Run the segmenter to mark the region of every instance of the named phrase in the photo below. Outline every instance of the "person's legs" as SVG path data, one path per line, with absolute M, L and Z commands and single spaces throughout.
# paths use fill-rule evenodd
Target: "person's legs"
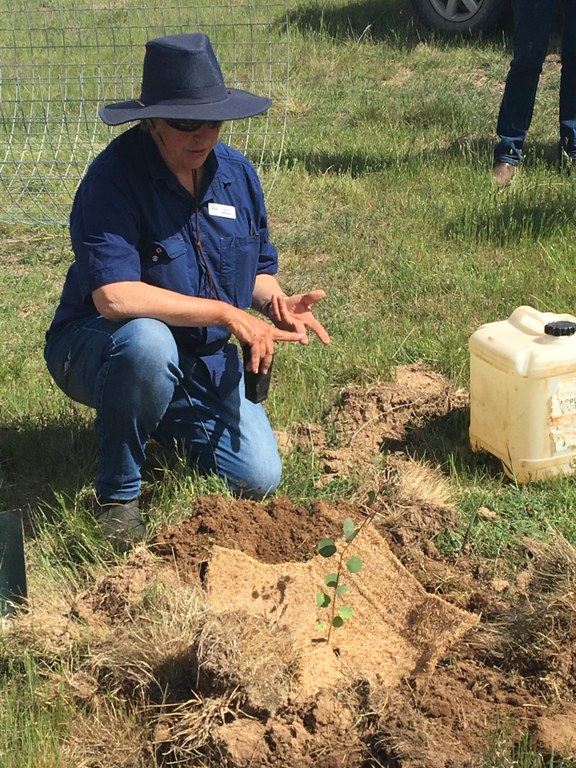
M 213 387 L 207 369 L 201 361 L 188 360 L 182 363 L 184 378 L 176 391 L 173 399 L 154 436 L 163 443 L 176 443 L 186 454 L 190 464 L 204 474 L 215 473 L 225 480 L 233 492 L 246 497 L 259 499 L 275 491 L 281 480 L 282 466 L 275 437 L 263 406 L 246 400 L 244 393 L 244 379 L 226 397 L 221 398 Z
M 138 496 L 141 483 L 141 467 L 144 462 L 146 442 L 166 411 L 181 376 L 178 351 L 173 335 L 165 324 L 149 318 L 134 319 L 123 323 L 114 323 L 99 316 L 72 323 L 48 339 L 45 354 L 48 369 L 59 387 L 72 399 L 95 408 L 99 461 L 95 486 L 98 498 L 126 502 Z
M 563 5 L 564 14 L 563 21 L 562 54 L 561 52 L 562 68 L 560 90 L 560 102 L 559 111 L 561 147 L 575 163 L 576 159 L 576 0 L 564 0 Z
M 497 123 L 497 133 L 500 139 L 494 150 L 494 164 L 503 163 L 517 166 L 522 160 L 522 151 L 532 118 L 538 82 L 547 52 L 551 27 L 557 5 L 557 0 L 513 0 L 514 24 L 514 54 L 507 77 Z

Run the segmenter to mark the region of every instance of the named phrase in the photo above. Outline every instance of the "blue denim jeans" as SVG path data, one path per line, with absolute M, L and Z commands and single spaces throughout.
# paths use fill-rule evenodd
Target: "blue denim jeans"
M 224 400 L 220 398 L 203 363 L 178 347 L 170 329 L 160 321 L 144 318 L 118 323 L 92 316 L 69 324 L 48 338 L 45 350 L 47 367 L 59 387 L 71 398 L 95 409 L 98 450 L 98 467 L 95 486 L 97 496 L 127 501 L 138 496 L 141 484 L 141 469 L 145 460 L 147 440 L 151 437 L 186 451 L 189 462 L 202 473 L 215 473 L 226 480 L 232 491 L 253 498 L 261 498 L 277 489 L 281 476 L 281 463 L 275 438 L 263 406 L 245 400 L 243 379 Z
M 497 132 L 500 138 L 494 152 L 494 161 L 517 165 L 523 160 L 522 151 L 533 114 L 537 88 L 544 60 L 547 54 L 551 28 L 560 0 L 513 0 L 514 26 L 514 53 L 506 81 L 497 124 Z M 560 145 L 570 157 L 576 159 L 576 0 L 562 0 L 564 13 L 561 52 L 561 75 L 559 105 Z

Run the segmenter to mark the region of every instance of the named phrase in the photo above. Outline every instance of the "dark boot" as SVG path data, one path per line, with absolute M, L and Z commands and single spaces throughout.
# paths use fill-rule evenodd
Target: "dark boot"
M 105 499 L 99 499 L 96 511 L 96 518 L 106 539 L 120 552 L 128 551 L 133 546 L 143 541 L 146 535 L 146 529 L 140 515 L 138 498 L 126 502 L 117 500 Z

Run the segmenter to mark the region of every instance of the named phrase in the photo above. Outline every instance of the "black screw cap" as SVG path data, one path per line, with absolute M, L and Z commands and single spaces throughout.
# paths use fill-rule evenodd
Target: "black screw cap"
M 576 334 L 576 323 L 571 321 L 564 321 L 554 321 L 546 324 L 544 330 L 547 335 L 558 336 L 570 336 Z

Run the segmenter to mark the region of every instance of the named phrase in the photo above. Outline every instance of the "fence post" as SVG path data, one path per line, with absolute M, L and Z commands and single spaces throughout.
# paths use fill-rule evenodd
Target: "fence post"
M 26 574 L 24 552 L 24 540 L 22 520 L 20 513 L 16 510 L 0 512 L 0 618 L 13 612 L 15 606 L 24 602 L 27 596 Z

